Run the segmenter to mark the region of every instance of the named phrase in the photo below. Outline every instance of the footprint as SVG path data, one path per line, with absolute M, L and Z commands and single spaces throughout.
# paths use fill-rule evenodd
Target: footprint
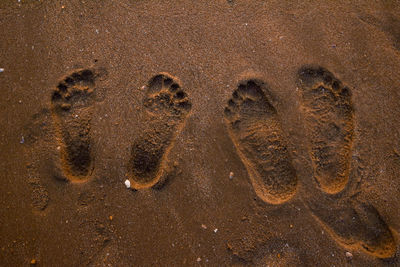
M 353 110 L 350 90 L 334 77 L 332 73 L 321 67 L 304 67 L 299 71 L 298 84 L 301 92 L 302 100 L 301 102 L 303 111 L 305 115 L 305 124 L 310 145 L 310 150 L 314 172 L 314 176 L 321 189 L 325 192 L 331 194 L 335 194 L 342 191 L 348 182 L 351 152 L 354 128 L 353 115 Z
M 51 102 L 52 106 L 51 110 L 54 118 L 57 130 L 62 167 L 64 174 L 69 181 L 74 182 L 83 182 L 88 180 L 92 173 L 94 160 L 92 152 L 91 119 L 93 114 L 94 94 L 93 96 L 96 74 L 91 70 L 85 69 L 73 73 L 60 82 L 52 95 Z
M 233 141 L 240 156 L 248 171 L 254 189 L 256 193 L 263 201 L 273 204 L 280 204 L 292 198 L 297 189 L 297 177 L 293 167 L 276 109 L 271 104 L 264 93 L 262 89 L 266 87 L 263 82 L 256 80 L 249 80 L 240 83 L 237 89 L 233 92 L 232 97 L 228 102 L 228 106 L 225 109 L 225 117 L 228 127 L 228 131 Z
M 361 249 L 366 253 L 375 257 L 382 258 L 390 258 L 394 256 L 396 252 L 396 243 L 393 235 L 391 231 L 376 209 L 371 205 L 363 203 L 350 203 L 346 202 L 342 205 L 332 205 L 326 213 L 326 207 L 319 208 L 319 211 L 315 211 L 316 218 L 321 224 L 334 238 L 341 245 L 350 249 Z
M 185 120 L 191 109 L 191 103 L 186 94 L 182 89 L 177 79 L 166 73 L 160 73 L 154 77 L 148 82 L 146 95 L 143 102 L 144 110 L 144 119 L 145 127 L 139 136 L 134 142 L 132 146 L 130 163 L 129 164 L 129 175 L 131 186 L 135 189 L 147 188 L 151 187 L 159 182 L 166 167 L 166 162 L 170 150 L 175 140 L 177 133 L 183 128 Z

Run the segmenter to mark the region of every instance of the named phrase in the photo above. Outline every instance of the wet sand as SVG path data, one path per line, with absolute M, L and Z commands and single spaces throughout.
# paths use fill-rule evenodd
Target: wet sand
M 200 3 L 189 1 L 84 1 L 7 1 L 0 3 L 0 77 L 2 97 L 0 101 L 0 160 L 2 185 L 0 189 L 0 266 L 11 266 L 262 266 L 399 266 L 400 196 L 400 5 L 395 1 L 369 2 L 265 1 L 213 1 Z

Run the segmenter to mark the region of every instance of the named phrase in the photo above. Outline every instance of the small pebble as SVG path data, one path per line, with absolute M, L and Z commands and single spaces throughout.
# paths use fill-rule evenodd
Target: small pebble
M 347 258 L 352 259 L 353 255 L 352 253 L 347 251 L 345 254 Z
M 207 226 L 203 224 L 200 226 L 204 229 L 207 229 Z
M 234 175 L 234 173 L 232 172 L 230 172 L 229 177 L 229 179 L 233 179 Z
M 201 258 L 199 256 L 197 259 L 197 262 L 200 262 L 201 260 Z
M 127 178 L 125 181 L 125 186 L 128 188 L 130 188 L 131 185 L 129 180 Z
M 218 229 L 216 229 L 218 228 L 214 229 L 214 232 L 217 233 Z
M 22 136 L 20 142 L 20 144 L 24 144 L 25 140 L 24 141 L 24 136 Z
M 4 72 L 4 68 L 0 68 L 0 73 L 3 72 Z

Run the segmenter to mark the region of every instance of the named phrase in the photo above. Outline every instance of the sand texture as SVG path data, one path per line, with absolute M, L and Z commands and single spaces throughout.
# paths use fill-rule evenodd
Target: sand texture
M 0 0 L 0 182 L 0 266 L 342 266 L 400 266 L 400 1 L 260 1 L 238 0 L 196 1 L 73 0 L 69 1 Z

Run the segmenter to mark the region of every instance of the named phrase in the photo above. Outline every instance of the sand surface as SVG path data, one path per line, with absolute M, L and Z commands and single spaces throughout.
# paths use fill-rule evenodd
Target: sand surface
M 266 266 L 400 266 L 399 234 L 400 222 L 400 3 L 396 1 L 154 1 L 113 0 L 109 1 L 51 1 L 5 0 L 0 2 L 0 182 L 0 266 L 9 266 Z

